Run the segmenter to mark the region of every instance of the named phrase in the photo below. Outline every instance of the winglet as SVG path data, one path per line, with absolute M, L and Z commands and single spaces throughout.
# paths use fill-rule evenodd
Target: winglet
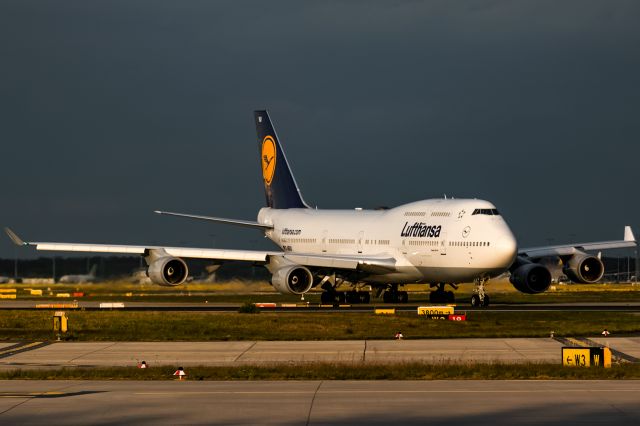
M 635 242 L 636 240 L 632 230 L 630 226 L 625 226 L 624 233 L 624 241 L 626 241 Z
M 13 232 L 10 228 L 6 227 L 4 229 L 7 234 L 9 237 L 14 243 L 15 244 L 19 246 L 25 246 L 29 244 L 25 242 Z

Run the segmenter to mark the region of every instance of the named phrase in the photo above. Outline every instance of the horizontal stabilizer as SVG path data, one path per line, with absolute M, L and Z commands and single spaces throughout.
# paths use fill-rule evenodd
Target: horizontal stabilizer
M 233 219 L 195 215 L 179 213 L 171 212 L 159 211 L 155 211 L 156 214 L 173 216 L 199 220 L 209 221 L 234 225 L 248 227 L 263 229 L 273 229 L 272 225 L 261 224 L 257 222 Z

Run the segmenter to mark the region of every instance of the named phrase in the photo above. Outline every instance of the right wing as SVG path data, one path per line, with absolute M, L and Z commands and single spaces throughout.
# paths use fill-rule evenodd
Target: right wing
M 587 251 L 604 250 L 622 248 L 637 247 L 637 242 L 630 226 L 625 226 L 623 240 L 604 241 L 596 242 L 570 244 L 519 249 L 518 254 L 526 256 L 533 259 L 551 256 L 569 256 L 579 252 Z
M 171 212 L 159 211 L 157 210 L 153 212 L 160 215 L 166 215 L 179 217 L 200 220 L 223 223 L 228 224 L 262 229 L 265 230 L 269 229 L 273 229 L 273 225 L 267 225 L 252 221 L 214 217 L 188 214 Z

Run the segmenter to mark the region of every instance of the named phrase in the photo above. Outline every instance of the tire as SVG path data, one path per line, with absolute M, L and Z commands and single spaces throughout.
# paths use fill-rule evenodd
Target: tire
M 454 303 L 455 301 L 455 296 L 453 292 L 454 291 L 449 291 L 447 292 L 446 293 L 446 301 L 449 303 Z
M 360 302 L 364 304 L 368 304 L 370 303 L 370 299 L 371 297 L 369 292 L 360 292 Z
M 324 305 L 328 304 L 332 304 L 335 302 L 335 298 L 333 294 L 325 291 L 326 292 L 321 293 L 321 304 L 325 304 Z
M 340 304 L 344 304 L 346 301 L 346 293 L 344 292 L 339 292 L 337 293 L 338 297 L 338 301 Z
M 405 291 L 400 291 L 402 292 L 398 292 L 398 302 L 403 304 L 408 302 L 408 293 Z
M 483 304 L 482 306 L 484 307 L 488 307 L 490 303 L 490 299 L 488 295 L 485 295 L 484 299 Z
M 360 297 L 357 291 L 350 291 L 346 293 L 346 302 L 352 304 L 358 304 L 360 301 Z
M 480 305 L 480 299 L 478 295 L 474 294 L 471 298 L 471 306 L 474 307 L 479 307 Z
M 435 303 L 436 301 L 435 291 L 431 291 L 429 294 L 429 302 L 431 303 Z
M 383 293 L 383 302 L 386 303 L 392 303 L 392 293 L 388 290 Z

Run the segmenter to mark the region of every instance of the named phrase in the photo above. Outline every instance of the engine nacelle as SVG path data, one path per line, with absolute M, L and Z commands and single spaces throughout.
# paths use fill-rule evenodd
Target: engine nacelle
M 600 280 L 604 273 L 604 266 L 602 262 L 599 258 L 585 254 L 575 254 L 564 264 L 563 271 L 565 275 L 574 282 L 581 283 L 594 283 Z
M 525 263 L 514 270 L 511 274 L 510 281 L 518 291 L 528 294 L 534 294 L 541 293 L 547 290 L 551 283 L 551 274 L 547 268 L 539 264 L 533 263 Z
M 287 266 L 278 269 L 272 276 L 272 284 L 277 291 L 283 294 L 303 294 L 310 290 L 313 284 L 313 275 L 310 270 L 305 267 L 297 265 Z
M 153 283 L 163 286 L 176 286 L 181 284 L 188 278 L 188 268 L 186 264 L 182 259 L 174 257 L 167 256 L 158 258 L 151 263 L 148 268 L 147 274 Z

